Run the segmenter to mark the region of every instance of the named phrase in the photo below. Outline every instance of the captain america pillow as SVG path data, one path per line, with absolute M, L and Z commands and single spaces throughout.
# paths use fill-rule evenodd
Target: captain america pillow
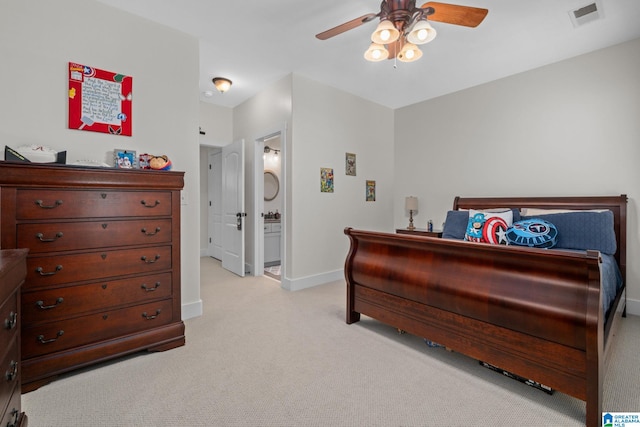
M 558 232 L 556 227 L 551 223 L 542 219 L 535 218 L 515 222 L 507 231 L 506 236 L 510 245 L 524 246 L 540 248 L 551 248 L 555 246 L 557 242 Z
M 493 244 L 498 244 L 507 245 L 508 241 L 506 237 L 507 229 L 513 224 L 513 210 L 508 210 L 501 212 L 488 212 L 473 210 L 469 210 L 469 218 L 465 235 L 465 240 L 469 241 Z

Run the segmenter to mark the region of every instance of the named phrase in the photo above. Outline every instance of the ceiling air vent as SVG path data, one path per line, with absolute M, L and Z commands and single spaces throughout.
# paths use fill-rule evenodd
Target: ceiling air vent
M 570 17 L 574 27 L 578 27 L 590 22 L 601 19 L 603 16 L 602 9 L 600 3 L 600 1 L 596 0 L 595 2 L 591 3 L 569 12 Z

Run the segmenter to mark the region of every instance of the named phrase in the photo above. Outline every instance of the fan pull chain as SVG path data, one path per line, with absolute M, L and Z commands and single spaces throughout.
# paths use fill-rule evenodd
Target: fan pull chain
M 394 50 L 394 66 L 393 64 L 394 69 L 397 69 L 397 62 L 398 52 L 400 47 L 400 43 L 399 39 L 395 41 L 396 46 Z

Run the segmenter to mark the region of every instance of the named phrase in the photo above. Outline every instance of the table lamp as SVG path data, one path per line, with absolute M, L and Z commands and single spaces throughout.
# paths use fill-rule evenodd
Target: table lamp
M 418 201 L 417 197 L 412 196 L 408 196 L 405 200 L 405 210 L 408 210 L 410 215 L 408 230 L 414 230 L 415 228 L 413 222 L 413 212 L 418 210 Z

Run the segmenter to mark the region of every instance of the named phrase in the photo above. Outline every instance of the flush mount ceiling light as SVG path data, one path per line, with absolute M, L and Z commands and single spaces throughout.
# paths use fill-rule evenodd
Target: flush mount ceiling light
M 431 41 L 436 37 L 436 33 L 427 20 L 471 27 L 477 27 L 489 12 L 485 9 L 435 2 L 428 2 L 417 8 L 415 0 L 381 0 L 380 12 L 367 14 L 342 24 L 316 35 L 318 39 L 325 40 L 378 18 L 380 22 L 371 36 L 371 44 L 363 56 L 368 60 L 373 62 L 394 58 L 404 62 L 413 62 L 421 57 L 422 53 L 417 46 Z
M 216 88 L 220 93 L 224 93 L 229 90 L 232 84 L 232 81 L 226 78 L 220 77 L 216 77 L 211 80 Z

